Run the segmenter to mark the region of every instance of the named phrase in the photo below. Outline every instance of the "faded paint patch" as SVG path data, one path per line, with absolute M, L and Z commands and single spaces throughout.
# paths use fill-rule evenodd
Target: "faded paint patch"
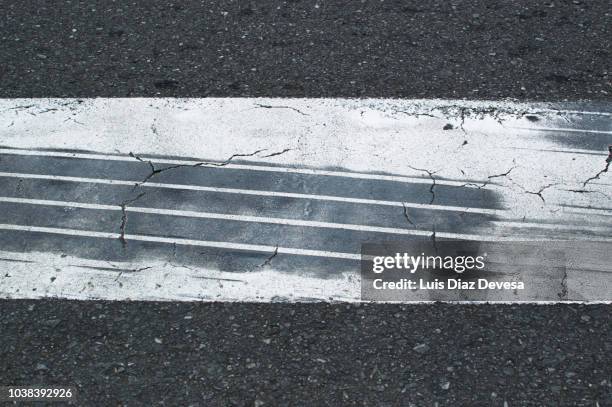
M 1 296 L 56 296 L 75 298 L 227 300 L 269 301 L 281 299 L 355 300 L 357 269 L 348 263 L 358 259 L 360 243 L 382 239 L 451 238 L 478 240 L 610 240 L 612 184 L 608 177 L 612 124 L 611 105 L 542 104 L 429 100 L 257 99 L 22 99 L 0 100 L 0 168 L 2 241 L 8 256 L 0 262 L 6 271 L 18 264 L 25 269 L 20 277 L 0 280 Z M 55 268 L 36 265 L 45 275 L 33 280 L 27 255 L 72 273 L 60 290 L 57 276 L 47 288 Z M 582 276 L 581 290 L 569 290 L 568 299 L 601 300 L 601 293 Z M 113 270 L 96 262 L 119 263 L 120 275 L 139 276 L 133 286 L 112 280 Z M 89 281 L 91 290 L 75 291 L 74 281 Z M 609 274 L 599 273 L 591 278 L 609 280 Z M 160 291 L 162 275 L 168 288 Z M 73 260 L 63 264 L 62 255 Z

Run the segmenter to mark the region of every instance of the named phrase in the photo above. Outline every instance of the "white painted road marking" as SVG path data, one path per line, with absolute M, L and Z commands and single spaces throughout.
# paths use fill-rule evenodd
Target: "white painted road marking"
M 552 128 L 530 127 L 532 128 L 524 127 L 507 127 L 510 129 L 523 130 L 528 131 L 545 132 L 568 133 L 566 132 L 581 133 L 588 133 L 601 134 L 612 135 L 612 131 L 595 130 L 585 129 L 558 128 Z
M 423 208 L 435 210 L 468 212 L 488 214 L 498 214 L 502 215 L 502 211 L 493 209 L 435 205 L 429 204 L 418 204 L 407 202 L 379 200 L 375 199 L 362 199 L 338 196 L 323 195 L 283 192 L 270 191 L 251 189 L 219 188 L 194 185 L 147 182 L 141 185 L 146 188 L 159 188 L 179 190 L 188 190 L 208 192 L 217 192 L 231 194 L 294 198 L 301 199 L 355 203 L 371 205 L 379 205 L 400 207 Z M 60 176 L 41 174 L 33 174 L 0 172 L 0 177 L 7 177 L 23 179 L 42 179 L 86 183 L 96 183 L 100 184 L 133 186 L 138 185 L 141 181 L 134 180 L 130 181 L 123 180 Z
M 229 242 L 174 238 L 159 236 L 149 236 L 126 234 L 124 240 L 130 240 L 171 244 L 177 244 L 191 246 L 207 247 L 234 250 L 241 250 L 257 252 L 286 254 L 330 258 L 335 258 L 353 260 L 360 260 L 360 254 L 352 253 L 345 253 L 326 251 L 309 250 L 301 249 L 248 244 L 237 244 Z M 80 236 L 109 239 L 120 239 L 120 233 L 108 233 L 85 230 L 55 228 L 24 225 L 0 224 L 0 230 L 11 230 L 75 236 Z
M 312 221 L 283 218 L 276 218 L 240 215 L 154 208 L 131 206 L 124 208 L 125 212 L 141 213 L 193 218 L 215 219 L 257 223 L 287 225 L 307 227 L 366 231 L 380 233 L 431 237 L 432 232 L 428 230 L 367 226 L 369 225 L 352 224 Z M 605 227 L 576 225 L 499 221 L 490 222 L 497 227 L 524 228 L 594 232 L 602 232 L 612 235 L 612 226 Z M 61 201 L 4 197 L 0 196 L 0 202 L 18 203 L 29 205 L 56 206 L 70 208 L 81 208 L 110 211 L 122 211 L 121 206 L 94 204 L 66 201 Z M 438 232 L 436 236 L 443 238 L 484 241 L 488 240 L 499 241 L 517 240 L 522 241 L 527 238 L 523 236 L 497 237 L 484 234 L 476 235 Z M 596 241 L 612 241 L 612 238 L 596 237 Z M 433 209 L 431 205 L 418 206 Z M 463 208 L 462 212 L 469 212 L 469 208 Z
M 236 164 L 231 162 L 226 165 L 230 168 L 245 170 L 317 175 L 350 178 L 393 181 L 399 182 L 420 183 L 430 184 L 431 180 L 427 178 L 417 177 L 396 176 L 379 174 L 370 174 L 336 171 L 302 168 L 275 167 L 262 165 L 252 165 Z M 134 158 L 130 156 L 96 154 L 72 152 L 69 153 L 54 151 L 20 150 L 7 148 L 0 148 L 0 154 L 58 157 L 69 158 L 78 158 L 113 161 L 124 161 L 133 162 Z M 141 160 L 155 164 L 196 166 L 204 164 L 202 161 L 185 159 L 165 159 L 156 157 L 138 156 Z M 444 185 L 449 185 L 462 186 L 466 182 L 445 180 L 438 180 L 439 184 Z M 216 165 L 221 164 L 219 161 L 211 164 Z M 475 182 L 485 182 L 484 180 L 480 180 Z
M 64 297 L 73 298 L 252 301 L 290 299 L 359 301 L 359 245 L 367 240 L 398 237 L 445 238 L 490 241 L 552 240 L 611 241 L 612 188 L 606 160 L 612 139 L 612 122 L 609 111 L 578 110 L 561 105 L 494 102 L 310 99 L 10 99 L 0 101 L 0 234 L 4 252 L 0 261 L 0 296 L 16 298 Z M 591 268 L 570 270 L 564 280 L 563 300 L 609 301 L 610 272 L 593 258 Z M 556 299 L 559 294 L 527 272 L 541 297 L 518 293 L 509 300 L 532 301 Z

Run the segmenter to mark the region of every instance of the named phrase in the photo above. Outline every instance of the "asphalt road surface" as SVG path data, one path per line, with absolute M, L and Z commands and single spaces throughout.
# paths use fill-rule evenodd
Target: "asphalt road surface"
M 611 306 L 607 305 L 506 305 L 484 306 L 450 305 L 243 304 L 160 303 L 41 300 L 2 300 L 0 304 L 0 384 L 75 384 L 80 391 L 78 404 L 89 405 L 389 405 L 443 406 L 610 405 L 612 398 Z M 452 3 L 390 2 L 334 4 L 308 2 L 208 3 L 194 2 L 80 3 L 13 2 L 0 4 L 0 97 L 190 96 L 290 96 L 444 98 L 548 100 L 610 100 L 611 41 L 610 24 L 611 12 L 609 2 L 478 2 Z
M 52 3 L 5 1 L 0 7 L 3 16 L 0 22 L 1 91 L 3 97 L 96 96 L 263 96 L 350 97 L 371 96 L 417 98 L 460 98 L 485 99 L 509 97 L 546 100 L 577 99 L 610 100 L 610 88 L 612 36 L 610 32 L 611 7 L 608 1 L 427 1 L 320 2 L 312 1 L 205 2 L 193 1 L 134 1 L 130 3 L 66 1 Z

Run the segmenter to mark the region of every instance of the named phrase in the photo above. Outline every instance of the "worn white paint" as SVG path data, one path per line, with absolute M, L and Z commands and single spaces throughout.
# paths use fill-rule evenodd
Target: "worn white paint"
M 286 192 L 230 188 L 211 187 L 196 185 L 175 184 L 152 182 L 149 181 L 141 185 L 145 188 L 161 188 L 179 190 L 188 190 L 208 192 L 218 192 L 230 194 L 293 198 L 326 201 L 356 203 L 370 205 L 377 205 L 401 207 L 405 206 L 415 208 L 452 211 L 462 211 L 474 213 L 493 214 L 499 214 L 503 216 L 504 212 L 495 209 L 462 207 L 455 206 L 426 204 L 359 198 Z M 33 179 L 54 180 L 83 183 L 95 183 L 100 184 L 133 186 L 140 183 L 142 180 L 133 180 L 129 181 L 123 180 L 79 177 L 59 176 L 55 175 L 0 172 L 0 177 L 5 177 L 25 179 Z
M 414 229 L 371 226 L 366 225 L 292 219 L 229 214 L 194 211 L 152 208 L 135 206 L 132 205 L 123 209 L 128 212 L 192 218 L 226 220 L 264 224 L 286 225 L 315 228 L 349 230 L 382 233 L 390 235 L 424 236 L 429 237 L 432 232 L 428 229 L 418 229 L 416 224 Z M 607 233 L 612 236 L 612 225 L 602 226 L 556 224 L 550 224 L 530 222 L 490 221 L 491 225 L 496 228 L 525 228 Z M 0 202 L 15 203 L 29 205 L 52 206 L 70 208 L 79 208 L 120 212 L 122 208 L 118 205 L 108 205 L 66 201 L 4 197 L 0 195 Z M 524 241 L 530 237 L 521 234 L 517 234 L 513 236 L 498 236 L 484 233 L 480 234 L 451 233 L 438 231 L 437 236 L 441 238 L 483 241 Z M 446 207 L 435 205 L 423 205 L 403 203 L 407 207 L 450 210 L 465 212 L 479 213 L 480 208 L 472 208 Z M 592 237 L 593 241 L 612 241 L 612 237 Z M 397 202 L 397 206 L 401 206 L 403 202 Z M 503 211 L 496 212 L 503 216 Z M 589 240 L 588 236 L 582 240 Z M 369 200 L 364 203 L 371 203 Z M 490 213 L 495 213 L 492 209 Z
M 214 270 L 199 270 L 186 265 L 168 262 L 145 261 L 136 263 L 98 261 L 70 257 L 52 256 L 47 253 L 15 253 L 0 251 L 0 258 L 5 259 L 0 265 L 4 277 L 0 282 L 3 298 L 35 298 L 56 297 L 74 299 L 185 301 L 248 301 L 263 302 L 284 300 L 295 301 L 330 300 L 330 296 L 337 301 L 359 301 L 360 282 L 353 272 L 339 272 L 334 278 L 324 279 L 305 274 L 294 274 L 280 273 L 268 268 L 242 273 L 231 273 Z
M 280 254 L 287 254 L 318 257 L 356 260 L 360 260 L 360 255 L 355 253 L 348 253 L 327 251 L 300 249 L 251 244 L 211 241 L 193 239 L 177 238 L 158 236 L 125 234 L 125 240 L 130 240 L 181 245 L 223 249 L 248 251 L 268 253 L 272 254 L 276 251 Z M 85 230 L 50 227 L 43 227 L 26 225 L 0 224 L 0 230 L 6 230 L 27 231 L 61 235 L 74 236 L 91 237 L 105 239 L 119 239 L 121 234 L 117 233 L 102 232 Z
M 234 158 L 226 168 L 426 184 L 447 185 L 496 191 L 503 199 L 503 209 L 480 208 L 286 192 L 172 184 L 149 181 L 141 186 L 227 193 L 240 197 L 249 195 L 283 197 L 351 203 L 494 215 L 504 220 L 490 223 L 497 229 L 482 234 L 438 233 L 438 237 L 458 237 L 478 239 L 522 239 L 526 236 L 507 235 L 507 229 L 530 228 L 579 232 L 582 240 L 588 232 L 604 234 L 611 230 L 612 184 L 609 172 L 584 184 L 604 168 L 607 151 L 584 148 L 577 140 L 612 135 L 610 112 L 583 111 L 544 104 L 429 100 L 259 99 L 10 99 L 0 100 L 0 154 L 134 161 L 129 152 L 156 165 L 223 163 L 237 154 L 253 154 Z M 147 262 L 125 265 L 119 268 L 153 267 L 145 272 L 130 274 L 120 287 L 114 279 L 117 273 L 82 268 L 88 259 L 65 259 L 46 253 L 6 253 L 1 257 L 23 256 L 37 263 L 0 261 L 0 270 L 12 274 L 11 279 L 0 277 L 0 296 L 25 298 L 47 296 L 82 298 L 191 300 L 269 300 L 279 297 L 354 300 L 358 297 L 357 271 L 341 270 L 325 279 L 309 275 L 279 273 L 271 266 L 221 287 L 219 281 L 194 279 L 194 273 L 231 278 L 236 275 L 218 270 L 190 270 L 180 265 Z M 128 211 L 303 226 L 430 236 L 430 231 L 250 216 L 164 210 L 131 206 Z M 4 172 L 0 177 L 24 178 L 130 186 L 141 181 Z M 274 252 L 274 247 L 183 239 L 183 243 Z M 574 298 L 585 301 L 602 299 L 601 293 L 591 296 L 595 286 L 584 282 L 574 288 Z M 74 202 L 53 202 L 37 199 L 17 201 L 5 196 L 0 201 L 42 205 L 76 206 Z M 116 231 L 106 233 L 47 228 L 48 233 L 100 234 L 99 238 L 118 238 Z M 307 254 L 358 259 L 356 253 L 321 252 Z M 130 238 L 175 243 L 181 239 L 146 236 Z M 564 133 L 575 143 L 561 144 L 548 136 Z M 27 225 L 2 225 L 1 230 L 27 230 Z M 585 117 L 598 118 L 595 127 L 584 128 Z M 303 249 L 279 247 L 281 252 L 306 254 Z M 534 123 L 525 118 L 525 114 L 535 114 L 540 119 Z M 51 284 L 49 279 L 59 267 L 62 271 Z M 83 150 L 74 153 L 49 149 Z M 118 207 L 96 208 L 117 211 Z M 163 289 L 155 286 L 163 279 Z M 449 123 L 454 129 L 442 130 Z M 495 107 L 494 113 L 482 112 Z
M 2 298 L 51 298 L 159 301 L 241 301 L 256 302 L 287 301 L 294 302 L 327 301 L 360 302 L 360 277 L 351 270 L 339 270 L 333 278 L 321 278 L 309 273 L 295 274 L 281 273 L 268 266 L 257 270 L 243 273 L 230 273 L 217 270 L 204 270 L 173 262 L 140 261 L 136 263 L 99 261 L 41 253 L 17 253 L 0 251 L 2 279 Z M 584 275 L 578 272 L 572 272 L 567 282 L 569 303 L 609 303 L 609 277 L 604 273 Z M 474 303 L 493 301 L 500 303 L 530 303 L 549 304 L 557 301 L 527 301 L 507 295 L 501 300 L 492 298 L 461 302 Z M 536 276 L 530 281 L 533 291 L 551 284 L 540 276 Z M 426 295 L 415 295 L 414 303 L 429 302 Z

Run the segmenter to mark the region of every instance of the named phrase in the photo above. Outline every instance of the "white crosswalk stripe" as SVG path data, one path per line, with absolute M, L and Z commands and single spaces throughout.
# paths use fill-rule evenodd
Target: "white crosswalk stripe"
M 360 300 L 359 267 L 361 244 L 406 239 L 449 239 L 484 242 L 541 241 L 611 242 L 612 186 L 608 177 L 611 125 L 609 112 L 582 111 L 544 104 L 439 101 L 310 99 L 101 99 L 79 101 L 47 99 L 0 100 L 0 121 L 12 124 L 0 129 L 0 237 L 4 246 L 0 266 L 0 296 L 11 298 L 38 298 L 42 297 L 179 300 L 270 301 L 275 298 L 356 301 Z M 573 269 L 563 277 L 564 295 L 560 300 L 609 301 L 601 286 L 609 283 L 612 274 L 594 258 L 588 267 Z M 521 275 L 539 289 L 486 300 L 548 301 L 557 300 L 556 281 L 547 285 L 535 271 Z M 58 278 L 63 269 L 70 278 Z

